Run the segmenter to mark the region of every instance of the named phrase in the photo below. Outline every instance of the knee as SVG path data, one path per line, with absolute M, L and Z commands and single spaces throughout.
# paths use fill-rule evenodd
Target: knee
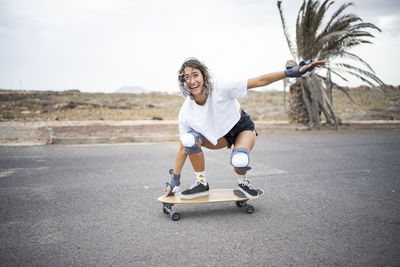
M 249 165 L 250 161 L 249 153 L 248 149 L 241 147 L 238 148 L 233 150 L 232 155 L 231 153 L 231 158 L 230 162 L 232 166 L 239 170 L 246 171 L 250 169 Z
M 199 153 L 203 150 L 201 150 L 201 145 L 204 144 L 204 137 L 199 133 L 194 131 L 190 131 L 190 132 L 184 134 L 181 138 L 182 145 L 184 146 L 184 150 L 186 154 L 192 154 Z M 200 140 L 201 143 L 199 143 L 199 138 Z
M 186 133 L 182 136 L 181 140 L 184 147 L 191 147 L 195 145 L 196 143 L 195 135 L 193 133 L 189 132 L 187 133 Z

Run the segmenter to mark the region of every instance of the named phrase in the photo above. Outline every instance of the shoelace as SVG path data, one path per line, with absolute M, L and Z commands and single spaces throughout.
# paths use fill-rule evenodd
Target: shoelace
M 239 183 L 242 183 L 240 184 L 246 185 L 249 189 L 253 190 L 255 188 L 248 182 L 250 181 L 246 180 Z
M 188 189 L 192 189 L 202 183 L 198 180 Z

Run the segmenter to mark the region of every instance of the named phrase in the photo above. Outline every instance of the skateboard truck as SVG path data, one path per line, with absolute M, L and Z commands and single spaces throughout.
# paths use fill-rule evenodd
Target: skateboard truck
M 175 204 L 163 203 L 163 209 L 164 213 L 169 214 L 171 219 L 171 220 L 176 221 L 178 221 L 180 218 L 180 213 L 177 212 L 172 210 L 172 206 Z
M 244 201 L 235 201 L 237 207 L 242 208 L 246 213 L 251 214 L 254 212 L 254 207 L 246 202 L 248 201 L 246 200 L 242 200 Z M 243 193 L 239 190 L 233 190 L 234 195 L 235 195 L 241 198 L 246 198 L 245 194 Z M 258 193 L 262 194 L 261 192 Z
M 254 212 L 254 207 L 251 205 L 247 204 L 247 201 L 237 201 L 235 202 L 237 207 L 242 208 L 243 208 L 243 209 L 246 213 L 251 214 Z

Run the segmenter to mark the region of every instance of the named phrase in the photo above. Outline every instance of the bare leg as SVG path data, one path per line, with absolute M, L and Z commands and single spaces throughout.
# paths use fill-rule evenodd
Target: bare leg
M 187 157 L 187 155 L 184 150 L 184 147 L 180 141 L 179 147 L 176 153 L 175 161 L 174 166 L 174 173 L 176 174 L 180 174 L 181 172 Z
M 173 172 L 177 175 L 181 173 L 183 167 L 187 157 L 187 155 L 184 150 L 184 147 L 181 142 L 180 142 L 176 155 L 175 159 Z M 171 186 L 168 186 L 166 190 L 166 192 L 165 196 L 168 196 L 170 193 L 172 189 L 171 190 Z
M 195 172 L 201 172 L 205 171 L 205 161 L 204 154 L 203 152 L 199 152 L 201 153 L 191 154 L 188 155 L 193 168 Z
M 188 155 L 184 152 L 184 147 L 180 141 L 179 147 L 176 153 L 175 161 L 174 166 L 174 174 L 180 174 L 183 168 L 185 162 Z M 205 164 L 204 153 L 202 152 L 200 153 L 194 154 L 190 154 L 189 157 L 190 160 L 192 165 L 195 172 L 200 172 L 205 170 Z M 218 149 L 222 148 L 227 147 L 228 143 L 225 138 L 224 139 L 223 137 L 218 140 L 217 145 L 214 145 L 207 140 L 205 140 L 205 144 L 203 146 L 210 149 Z M 168 186 L 166 193 L 166 197 L 170 192 L 172 187 Z M 199 146 L 202 146 L 201 141 L 199 138 Z
M 205 170 L 205 163 L 204 152 L 199 152 L 201 153 L 191 154 L 188 155 L 192 165 L 195 172 L 201 172 Z M 218 144 L 214 145 L 207 140 L 205 140 L 205 144 L 201 144 L 201 140 L 199 138 L 198 144 L 199 142 L 199 147 L 203 146 L 210 149 L 218 149 L 226 147 L 228 144 L 225 138 L 220 138 L 217 142 L 217 143 Z

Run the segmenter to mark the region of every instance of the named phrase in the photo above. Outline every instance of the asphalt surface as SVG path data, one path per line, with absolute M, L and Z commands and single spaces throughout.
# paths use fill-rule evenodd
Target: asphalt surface
M 265 190 L 265 196 L 250 203 L 256 208 L 253 214 L 246 214 L 232 203 L 183 205 L 173 207 L 181 213 L 181 219 L 175 223 L 166 215 L 157 199 L 163 192 L 164 182 L 168 180 L 168 169 L 172 166 L 177 143 L 64 146 L 65 145 L 0 147 L 0 266 L 162 266 L 240 266 L 244 265 L 257 266 L 400 266 L 400 130 L 356 133 L 330 133 L 314 132 L 286 134 L 263 134 L 258 137 L 256 146 L 251 155 L 250 181 Z M 216 151 L 205 150 L 207 170 L 211 188 L 231 188 L 236 186 L 236 180 L 229 164 L 230 150 L 223 149 Z M 182 188 L 189 186 L 195 181 L 188 161 L 182 173 Z

